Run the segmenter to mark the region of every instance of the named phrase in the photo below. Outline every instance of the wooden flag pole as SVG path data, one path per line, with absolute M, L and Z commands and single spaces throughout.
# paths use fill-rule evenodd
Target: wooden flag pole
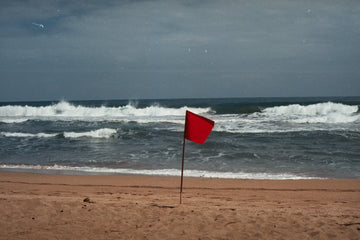
M 184 165 L 184 161 L 185 145 L 185 130 L 184 132 L 183 145 L 182 160 L 181 178 L 180 191 L 180 204 L 182 204 L 182 197 L 183 181 L 183 177 Z

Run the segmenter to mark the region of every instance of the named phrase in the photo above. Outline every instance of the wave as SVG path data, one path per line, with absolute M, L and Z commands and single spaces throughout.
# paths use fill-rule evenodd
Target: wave
M 183 131 L 184 118 L 186 109 L 205 116 L 215 121 L 214 132 L 239 133 L 275 133 L 309 131 L 322 131 L 343 129 L 359 131 L 360 114 L 356 113 L 358 108 L 356 105 L 348 105 L 339 103 L 327 102 L 307 105 L 293 104 L 282 106 L 276 106 L 264 108 L 260 111 L 256 111 L 250 114 L 246 113 L 221 113 L 217 106 L 215 113 L 212 107 L 195 107 L 189 108 L 185 106 L 172 107 L 172 108 L 155 105 L 140 108 L 136 102 L 130 102 L 126 105 L 115 107 L 108 107 L 104 106 L 92 107 L 76 105 L 63 101 L 56 104 L 45 106 L 36 107 L 28 106 L 4 106 L 0 107 L 0 122 L 11 123 L 21 123 L 27 121 L 71 121 L 129 123 L 127 122 L 134 122 L 145 125 L 149 123 L 171 123 L 162 125 L 166 130 L 178 132 Z M 97 132 L 78 133 L 76 132 L 62 133 L 64 137 L 70 137 L 74 138 L 83 137 L 98 137 L 103 133 Z M 106 136 L 114 134 L 111 131 L 109 134 L 105 133 Z
M 22 123 L 28 121 L 28 120 L 27 118 L 15 119 L 8 118 L 6 119 L 0 119 L 0 122 L 9 124 L 16 123 Z
M 87 132 L 64 132 L 64 134 L 63 134 L 65 138 L 80 138 L 84 137 L 97 138 L 109 138 L 113 136 L 117 133 L 117 130 L 108 128 L 102 128 L 104 129 L 100 129 Z
M 50 138 L 54 137 L 75 138 L 86 138 L 84 137 L 91 138 L 109 138 L 114 136 L 117 132 L 117 130 L 108 128 L 101 128 L 103 129 L 94 130 L 86 132 L 74 132 L 52 133 L 33 133 L 11 132 L 0 132 L 0 135 L 7 137 L 32 138 Z
M 268 108 L 264 109 L 263 113 L 269 116 L 280 116 L 285 117 L 291 119 L 301 119 L 306 118 L 311 119 L 315 119 L 315 121 L 336 123 L 337 122 L 347 122 L 352 121 L 359 118 L 359 115 L 356 114 L 358 107 L 339 103 L 327 102 L 325 103 L 320 103 L 304 106 L 297 104 Z M 324 116 L 326 118 L 320 118 Z
M 180 108 L 170 108 L 154 105 L 142 108 L 137 108 L 135 103 L 131 102 L 124 106 L 114 107 L 108 107 L 104 106 L 98 107 L 90 107 L 79 105 L 74 105 L 68 102 L 63 101 L 52 105 L 35 107 L 31 106 L 17 106 L 9 105 L 0 107 L 0 121 L 6 121 L 11 122 L 11 119 L 17 118 L 20 122 L 22 118 L 28 118 L 44 120 L 82 120 L 86 121 L 88 120 L 92 121 L 101 120 L 133 120 L 139 117 L 155 117 L 184 116 L 186 111 L 189 110 L 199 114 L 204 113 L 211 112 L 211 108 L 190 108 L 185 106 Z
M 0 135 L 7 137 L 11 137 L 28 138 L 45 138 L 56 137 L 58 134 L 39 133 L 34 133 L 36 134 L 30 133 L 12 132 L 0 132 Z
M 57 173 L 61 172 L 64 174 L 96 174 L 100 175 L 107 174 L 115 174 L 138 175 L 165 176 L 180 176 L 180 170 L 176 169 L 154 169 L 150 170 L 146 169 L 142 170 L 138 169 L 122 169 L 99 167 L 79 167 L 56 165 L 51 166 L 37 165 L 10 165 L 4 164 L 0 166 L 1 169 L 12 170 L 17 170 L 22 171 L 26 170 L 32 172 L 36 172 Z M 184 170 L 184 176 L 187 177 L 219 178 L 236 179 L 276 179 L 280 180 L 289 179 L 320 179 L 316 177 L 305 176 L 288 173 L 258 173 L 236 172 L 219 172 L 215 171 L 195 170 Z
M 327 102 L 325 103 L 321 103 L 309 105 L 305 106 L 297 104 L 267 108 L 262 111 L 262 115 L 270 119 L 291 121 L 297 123 L 348 123 L 352 122 L 359 121 L 360 117 L 360 114 L 356 114 L 358 107 L 339 103 Z
M 217 114 L 211 116 L 215 122 L 214 132 L 235 133 L 248 133 L 252 134 L 271 133 L 305 132 L 312 131 L 326 131 L 349 130 L 360 131 L 358 123 L 360 122 L 360 114 L 357 113 L 358 107 L 357 105 L 348 105 L 339 103 L 327 102 L 322 103 L 310 104 L 308 105 L 292 104 L 281 106 L 275 106 L 262 109 L 261 112 L 255 112 L 251 114 Z
M 251 114 L 238 114 L 214 115 L 215 127 L 213 131 L 229 133 L 279 133 L 296 132 L 319 131 L 329 131 L 345 130 L 360 131 L 358 123 L 360 122 L 360 114 L 356 113 L 358 108 L 356 105 L 348 105 L 337 103 L 327 102 L 308 105 L 290 104 L 292 105 L 269 107 L 264 109 L 260 112 L 256 112 Z

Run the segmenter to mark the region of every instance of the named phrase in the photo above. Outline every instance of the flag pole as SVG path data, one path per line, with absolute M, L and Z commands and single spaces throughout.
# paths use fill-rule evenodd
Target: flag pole
M 193 113 L 189 111 L 186 111 L 183 142 L 182 163 L 181 175 L 180 192 L 180 204 L 182 204 L 182 197 L 183 181 L 184 161 L 185 149 L 185 145 L 186 139 L 201 144 L 203 144 L 210 133 L 214 125 L 214 121 L 211 120 Z
M 183 181 L 183 177 L 184 165 L 184 161 L 185 145 L 185 128 L 184 131 L 183 146 L 182 158 L 182 162 L 181 177 L 180 192 L 180 204 L 182 204 L 182 197 Z

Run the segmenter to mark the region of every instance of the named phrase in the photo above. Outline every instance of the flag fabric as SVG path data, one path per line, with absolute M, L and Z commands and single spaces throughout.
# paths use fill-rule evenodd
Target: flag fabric
M 214 121 L 211 120 L 186 110 L 185 129 L 184 137 L 189 140 L 200 144 L 203 144 L 207 138 L 211 131 L 214 126 Z

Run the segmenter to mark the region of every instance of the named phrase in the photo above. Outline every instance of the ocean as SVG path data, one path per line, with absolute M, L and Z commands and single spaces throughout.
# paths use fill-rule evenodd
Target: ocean
M 93 175 L 112 174 L 133 174 L 167 176 L 180 176 L 182 153 L 185 111 L 189 110 L 215 121 L 215 127 L 203 145 L 186 140 L 185 153 L 185 169 L 184 176 L 201 177 L 259 179 L 300 179 L 323 178 L 360 178 L 360 113 L 356 113 L 360 104 L 360 97 L 328 97 L 324 98 L 249 98 L 126 100 L 72 101 L 36 102 L 0 102 L 0 171 L 10 171 L 37 172 L 51 174 L 89 174 Z

